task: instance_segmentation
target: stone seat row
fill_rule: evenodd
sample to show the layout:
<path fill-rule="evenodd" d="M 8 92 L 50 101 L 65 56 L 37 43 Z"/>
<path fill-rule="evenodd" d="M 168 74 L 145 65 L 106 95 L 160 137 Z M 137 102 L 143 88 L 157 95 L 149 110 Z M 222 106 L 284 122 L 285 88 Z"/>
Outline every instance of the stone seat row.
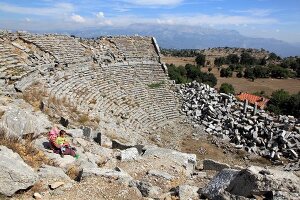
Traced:
<path fill-rule="evenodd" d="M 118 106 L 120 107 L 119 105 L 125 104 L 127 103 L 121 102 L 117 102 L 120 101 L 122 98 L 127 96 L 127 94 L 123 93 L 123 95 L 116 97 L 115 93 L 111 92 L 110 94 L 109 92 L 105 98 L 106 100 L 101 102 L 100 104 L 99 102 L 97 106 L 96 104 L 94 109 L 98 109 L 97 108 L 103 111 L 103 110 L 108 113 L 112 111 L 113 110 L 118 110 Z M 163 119 L 163 118 L 162 114 L 158 115 L 159 112 L 155 112 L 155 113 L 150 114 L 151 118 L 153 117 L 156 118 L 152 121 L 158 121 Z M 67 88 L 63 86 L 62 88 L 64 88 L 64 91 L 69 91 L 68 86 Z M 114 102 L 109 99 L 114 99 L 116 100 L 114 101 L 119 103 L 116 104 L 111 102 Z M 116 113 L 119 114 L 122 110 L 122 108 L 119 108 L 119 111 Z M 58 95 L 61 96 L 60 92 Z M 100 83 L 99 87 L 101 85 Z M 78 95 L 77 99 L 79 97 Z M 109 87 L 110 88 L 113 86 Z M 81 85 L 83 85 L 82 83 Z M 109 91 L 111 91 L 110 89 Z"/>

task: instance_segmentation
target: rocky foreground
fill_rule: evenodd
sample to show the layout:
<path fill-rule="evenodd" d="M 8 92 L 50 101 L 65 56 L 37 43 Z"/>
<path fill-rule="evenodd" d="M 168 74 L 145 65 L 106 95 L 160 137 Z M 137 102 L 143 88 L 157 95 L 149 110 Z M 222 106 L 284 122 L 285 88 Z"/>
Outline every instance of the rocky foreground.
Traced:
<path fill-rule="evenodd" d="M 135 145 L 123 143 L 115 139 L 111 139 L 100 133 L 83 127 L 74 129 L 75 127 L 66 131 L 70 134 L 70 139 L 80 155 L 79 160 L 67 155 L 63 159 L 57 154 L 52 153 L 49 149 L 46 133 L 51 127 L 51 123 L 45 115 L 30 108 L 28 104 L 21 100 L 8 102 L 7 98 L 0 108 L 6 111 L 1 118 L 1 125 L 9 136 L 18 134 L 17 137 L 22 138 L 29 132 L 35 132 L 32 142 L 33 146 L 44 155 L 44 159 L 51 160 L 53 164 L 46 163 L 39 166 L 30 166 L 14 151 L 4 146 L 0 146 L 0 192 L 3 197 L 9 197 L 13 199 L 28 199 L 32 198 L 41 199 L 202 199 L 243 199 L 247 198 L 258 199 L 262 198 L 277 199 L 300 199 L 300 178 L 293 173 L 266 167 L 251 166 L 247 167 L 232 166 L 209 159 L 198 160 L 195 154 L 190 154 L 164 148 L 154 145 Z"/>

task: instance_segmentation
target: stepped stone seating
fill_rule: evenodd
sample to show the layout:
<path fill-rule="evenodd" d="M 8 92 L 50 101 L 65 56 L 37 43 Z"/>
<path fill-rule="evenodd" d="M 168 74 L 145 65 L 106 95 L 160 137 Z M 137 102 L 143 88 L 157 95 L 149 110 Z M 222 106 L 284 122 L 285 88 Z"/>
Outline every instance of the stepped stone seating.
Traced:
<path fill-rule="evenodd" d="M 0 77 L 3 78 L 7 79 L 11 78 L 14 79 L 18 77 L 22 77 L 25 73 L 26 75 L 26 64 L 23 62 L 22 61 L 20 57 L 14 49 L 9 43 L 3 42 L 4 43 L 0 43 Z"/>
<path fill-rule="evenodd" d="M 104 62 L 106 59 L 109 63 L 114 62 L 122 62 L 127 61 L 131 62 L 142 61 L 152 61 L 156 62 L 160 59 L 154 44 L 154 39 L 150 37 L 140 37 L 142 36 L 127 37 L 121 36 L 123 37 L 103 37 L 99 39 L 95 40 L 84 40 L 83 42 L 88 45 L 92 46 L 95 54 L 95 58 L 100 62 Z"/>
<path fill-rule="evenodd" d="M 173 96 L 172 84 L 165 73 L 160 62 L 159 49 L 154 38 L 137 36 L 131 37 L 104 37 L 96 39 L 80 39 L 62 35 L 36 35 L 25 33 L 15 33 L 12 40 L 5 43 L 0 43 L 0 66 L 5 62 L 17 66 L 21 56 L 11 52 L 15 47 L 22 54 L 22 58 L 27 56 L 27 64 L 30 69 L 24 77 L 16 82 L 14 86 L 18 91 L 26 92 L 33 81 L 41 81 L 47 92 L 47 96 L 42 101 L 58 115 L 68 116 L 73 119 L 74 113 L 78 115 L 87 114 L 89 118 L 94 119 L 98 118 L 100 122 L 108 119 L 124 130 L 132 130 L 137 133 L 152 130 L 152 128 L 161 126 L 171 120 L 176 120 L 179 116 L 177 97 Z"/>
<path fill-rule="evenodd" d="M 133 37 L 113 37 L 109 38 L 112 42 L 116 44 L 120 51 L 124 53 L 126 60 L 130 61 L 130 60 L 134 61 L 139 60 L 150 60 L 157 61 L 158 59 L 158 55 L 153 44 L 152 37 L 147 37 L 135 36 Z"/>
<path fill-rule="evenodd" d="M 40 35 L 24 34 L 20 34 L 20 38 L 24 40 L 25 41 L 30 42 L 34 44 L 46 52 L 48 52 L 56 58 L 58 62 L 66 64 L 80 62 L 84 61 L 91 60 L 91 53 L 89 53 L 89 50 L 84 47 L 77 39 L 69 36 L 61 35 Z"/>

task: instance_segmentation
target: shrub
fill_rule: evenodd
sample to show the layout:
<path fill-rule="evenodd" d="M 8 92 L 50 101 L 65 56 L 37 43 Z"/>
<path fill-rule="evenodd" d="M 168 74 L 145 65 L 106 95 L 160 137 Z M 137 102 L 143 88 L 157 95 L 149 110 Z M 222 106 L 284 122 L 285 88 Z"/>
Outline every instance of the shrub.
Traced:
<path fill-rule="evenodd" d="M 26 163 L 30 166 L 36 169 L 37 169 L 42 166 L 42 164 L 52 165 L 55 166 L 56 164 L 52 161 L 47 158 L 43 152 L 35 148 L 32 143 L 33 138 L 33 134 L 28 134 L 22 141 L 22 139 L 15 136 L 9 136 L 7 135 L 5 130 L 4 129 L 0 129 L 0 145 L 6 146 L 6 147 L 19 154 L 20 156 L 24 161 Z"/>
<path fill-rule="evenodd" d="M 181 66 L 177 67 L 173 64 L 169 65 L 167 65 L 168 69 L 168 74 L 171 80 L 176 80 L 174 81 L 178 84 L 185 83 L 187 82 L 187 72 L 185 67 Z"/>
<path fill-rule="evenodd" d="M 164 83 L 164 81 L 161 81 L 161 82 L 149 84 L 148 87 L 152 89 L 161 87 Z"/>
<path fill-rule="evenodd" d="M 235 93 L 234 88 L 231 84 L 226 83 L 222 83 L 220 87 L 220 92 L 228 94 L 234 94 Z"/>
<path fill-rule="evenodd" d="M 254 80 L 255 79 L 254 72 L 253 68 L 249 67 L 247 67 L 244 72 L 244 77 L 247 78 Z"/>
<path fill-rule="evenodd" d="M 89 115 L 87 114 L 80 114 L 78 118 L 78 123 L 82 124 L 86 124 L 89 120 L 90 121 Z"/>
<path fill-rule="evenodd" d="M 209 85 L 212 87 L 214 87 L 217 83 L 217 78 L 213 75 L 215 74 L 210 73 L 206 74 L 208 73 L 203 73 L 202 79 L 201 82 Z"/>
<path fill-rule="evenodd" d="M 255 78 L 268 78 L 270 77 L 270 73 L 269 68 L 260 66 L 255 66 L 253 69 L 253 73 Z"/>
<path fill-rule="evenodd" d="M 249 65 L 253 65 L 258 61 L 248 53 L 247 52 L 243 52 L 241 55 L 241 58 L 240 63 L 242 64 Z"/>
<path fill-rule="evenodd" d="M 226 62 L 229 64 L 238 64 L 239 62 L 239 56 L 235 54 L 229 54 L 226 58 Z"/>
<path fill-rule="evenodd" d="M 197 66 L 204 66 L 205 64 L 205 55 L 201 54 L 198 54 L 195 60 L 197 64 Z"/>
<path fill-rule="evenodd" d="M 213 87 L 217 84 L 217 80 L 215 76 L 213 74 L 209 73 L 205 73 L 201 72 L 200 68 L 196 67 L 195 65 L 187 64 L 183 68 L 182 66 L 176 67 L 175 65 L 171 64 L 172 65 L 167 65 L 170 79 L 175 80 L 176 83 L 179 84 L 193 81 L 195 80 L 199 82 L 200 83 L 204 83 L 208 84 Z M 155 88 L 158 85 L 148 85 L 150 88 L 150 86 Z"/>
<path fill-rule="evenodd" d="M 286 111 L 288 110 L 287 105 L 288 102 L 290 98 L 290 96 L 288 92 L 282 89 L 280 90 L 276 90 L 276 91 L 272 93 L 270 101 L 269 101 L 267 109 L 270 111 L 275 113 L 276 114 L 280 114 L 287 113 Z"/>
<path fill-rule="evenodd" d="M 273 66 L 269 66 L 270 71 L 271 73 L 271 77 L 274 78 L 287 78 L 289 75 L 289 70 L 281 67 L 277 65 L 271 65 Z"/>
<path fill-rule="evenodd" d="M 223 66 L 221 65 L 225 64 L 226 61 L 224 57 L 219 57 L 214 60 L 214 65 L 216 65 L 218 67 Z"/>
<path fill-rule="evenodd" d="M 243 73 L 244 72 L 240 71 L 236 74 L 236 77 L 241 78 L 243 77 Z"/>
<path fill-rule="evenodd" d="M 220 71 L 220 76 L 223 77 L 232 77 L 233 72 L 232 71 L 230 68 L 222 68 Z"/>

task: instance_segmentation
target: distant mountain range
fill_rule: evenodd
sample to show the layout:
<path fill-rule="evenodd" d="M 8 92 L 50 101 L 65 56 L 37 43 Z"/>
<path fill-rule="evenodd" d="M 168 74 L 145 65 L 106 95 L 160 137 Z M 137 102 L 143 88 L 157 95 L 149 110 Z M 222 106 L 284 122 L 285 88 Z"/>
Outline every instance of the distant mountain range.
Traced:
<path fill-rule="evenodd" d="M 103 35 L 136 35 L 134 34 L 151 36 L 155 36 L 161 48 L 189 49 L 202 49 L 216 47 L 231 47 L 254 48 L 258 49 L 263 48 L 284 57 L 289 56 L 300 56 L 300 44 L 291 44 L 277 39 L 259 38 L 254 38 L 241 35 L 239 32 L 232 30 L 222 30 L 210 28 L 199 27 L 162 25 L 135 24 L 122 28 L 114 28 L 110 27 L 98 29 L 87 29 L 80 31 L 72 31 L 67 33 L 83 37 L 97 37 Z"/>

